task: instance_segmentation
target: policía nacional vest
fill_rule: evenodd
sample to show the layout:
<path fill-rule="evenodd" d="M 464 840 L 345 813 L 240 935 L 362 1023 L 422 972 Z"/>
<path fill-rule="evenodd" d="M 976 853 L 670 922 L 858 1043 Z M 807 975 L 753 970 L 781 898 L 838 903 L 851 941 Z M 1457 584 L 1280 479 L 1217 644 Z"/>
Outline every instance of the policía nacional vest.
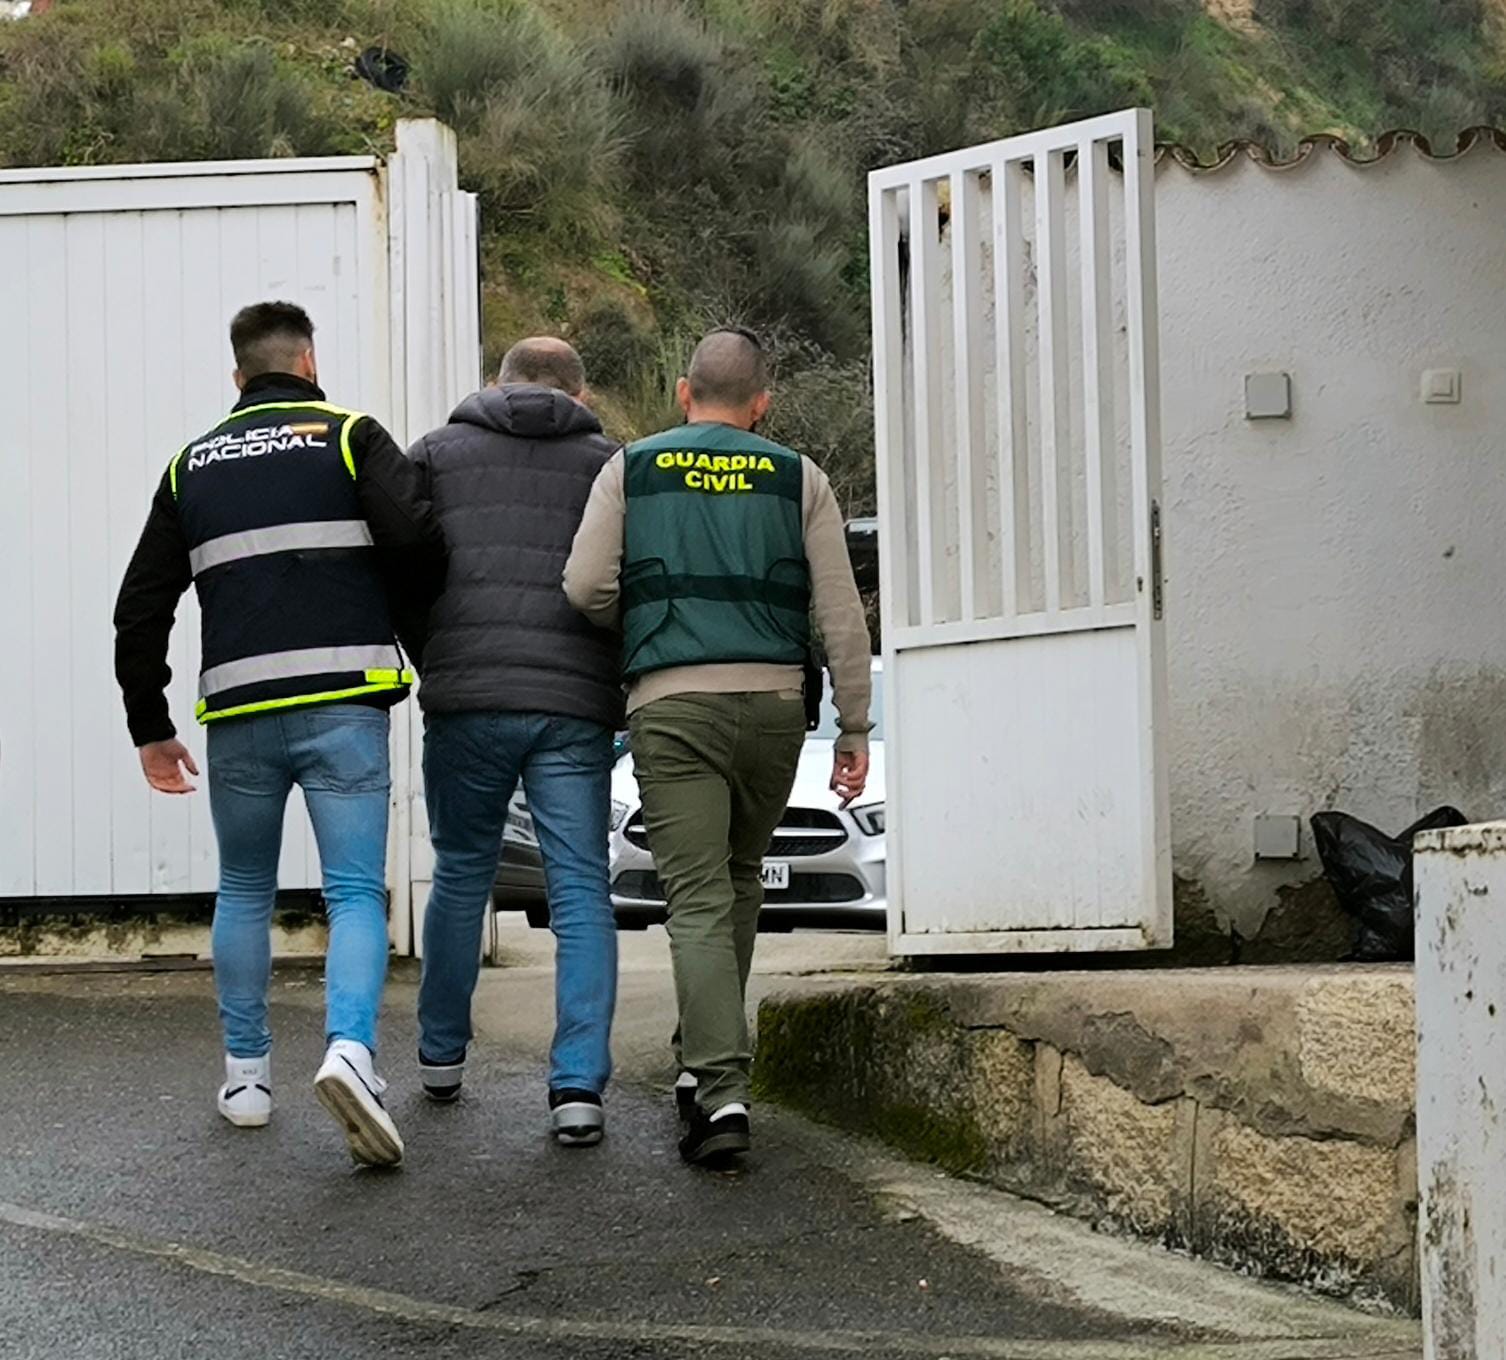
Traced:
<path fill-rule="evenodd" d="M 720 424 L 693 424 L 633 444 L 625 452 L 626 511 L 622 587 L 625 675 L 629 678 L 671 666 L 732 662 L 758 662 L 798 665 L 805 661 L 810 641 L 810 584 L 803 537 L 803 473 L 800 455 L 753 434 Z"/>
<path fill-rule="evenodd" d="M 342 701 L 385 691 L 405 692 L 413 680 L 397 647 L 369 530 L 358 501 L 349 436 L 362 415 L 317 401 L 263 403 L 238 410 L 178 453 L 168 475 L 187 542 L 202 619 L 202 664 L 197 715 L 202 722 L 292 707 Z"/>

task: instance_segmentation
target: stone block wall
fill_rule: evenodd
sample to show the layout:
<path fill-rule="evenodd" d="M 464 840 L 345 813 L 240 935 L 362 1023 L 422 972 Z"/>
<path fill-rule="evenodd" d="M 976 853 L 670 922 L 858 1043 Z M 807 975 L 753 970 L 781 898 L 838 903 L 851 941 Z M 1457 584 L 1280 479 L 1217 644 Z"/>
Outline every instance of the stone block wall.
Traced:
<path fill-rule="evenodd" d="M 756 1078 L 761 1095 L 890 1142 L 952 1170 L 975 1174 L 1113 1230 L 1136 1234 L 1243 1269 L 1339 1295 L 1380 1300 L 1409 1313 L 1417 1310 L 1414 1019 L 1410 970 L 1382 967 L 1126 971 L 1022 975 L 891 977 L 823 993 L 771 997 L 761 1006 Z"/>

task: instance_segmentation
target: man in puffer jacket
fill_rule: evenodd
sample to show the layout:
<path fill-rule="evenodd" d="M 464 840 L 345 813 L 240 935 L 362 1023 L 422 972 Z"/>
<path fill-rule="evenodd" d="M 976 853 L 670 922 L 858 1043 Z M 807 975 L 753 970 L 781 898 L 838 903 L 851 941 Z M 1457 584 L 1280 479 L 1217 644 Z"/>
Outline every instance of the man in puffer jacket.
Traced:
<path fill-rule="evenodd" d="M 447 425 L 419 440 L 410 454 L 422 472 L 451 557 L 448 582 L 430 611 L 422 652 L 419 697 L 426 716 L 424 767 L 427 807 L 437 864 L 423 929 L 424 961 L 419 1005 L 421 1078 L 431 1098 L 450 1101 L 460 1094 L 481 945 L 509 801 L 520 778 L 539 836 L 557 945 L 557 1026 L 550 1059 L 549 1103 L 552 1132 L 567 1146 L 599 1143 L 604 1125 L 602 1095 L 610 1074 L 609 1038 L 616 993 L 617 944 L 608 886 L 608 827 L 615 730 L 625 721 L 616 638 L 573 610 L 559 587 L 563 568 L 595 477 L 616 448 L 589 407 L 582 361 L 569 344 L 548 337 L 521 341 L 505 356 L 497 384 L 462 401 Z"/>

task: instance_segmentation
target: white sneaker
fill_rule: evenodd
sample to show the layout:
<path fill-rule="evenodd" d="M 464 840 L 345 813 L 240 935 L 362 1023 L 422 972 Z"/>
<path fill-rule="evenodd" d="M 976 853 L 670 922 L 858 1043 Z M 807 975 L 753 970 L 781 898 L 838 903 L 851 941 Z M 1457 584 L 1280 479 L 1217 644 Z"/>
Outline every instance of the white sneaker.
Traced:
<path fill-rule="evenodd" d="M 374 1071 L 372 1054 L 363 1044 L 348 1040 L 337 1040 L 331 1043 L 314 1083 L 317 1097 L 342 1127 L 352 1156 L 359 1163 L 374 1166 L 394 1166 L 402 1161 L 404 1145 L 393 1121 L 382 1105 L 381 1096 L 387 1085 Z"/>
<path fill-rule="evenodd" d="M 218 1092 L 218 1110 L 226 1120 L 237 1127 L 263 1127 L 269 1123 L 272 1105 L 270 1086 L 269 1057 L 240 1058 L 226 1053 L 225 1060 L 226 1080 Z"/>

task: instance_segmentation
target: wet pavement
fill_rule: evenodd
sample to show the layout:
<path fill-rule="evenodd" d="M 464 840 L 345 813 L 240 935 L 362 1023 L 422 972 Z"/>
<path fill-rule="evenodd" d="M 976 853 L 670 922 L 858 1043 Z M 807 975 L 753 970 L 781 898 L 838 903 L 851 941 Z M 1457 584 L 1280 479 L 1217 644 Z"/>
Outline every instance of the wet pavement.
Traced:
<path fill-rule="evenodd" d="M 945 1237 L 923 1215 L 899 1211 L 855 1173 L 796 1118 L 758 1110 L 755 1152 L 740 1175 L 688 1170 L 674 1153 L 675 1120 L 660 1056 L 650 1060 L 646 1036 L 663 1030 L 668 980 L 643 941 L 624 970 L 626 1071 L 609 1098 L 609 1137 L 598 1149 L 561 1150 L 545 1137 L 542 1043 L 552 1017 L 547 972 L 536 957 L 484 977 L 481 1029 L 507 1029 L 479 1043 L 462 1102 L 450 1108 L 427 1104 L 413 1074 L 415 975 L 403 968 L 388 989 L 381 1066 L 393 1084 L 387 1101 L 409 1146 L 400 1172 L 356 1170 L 310 1086 L 322 1050 L 317 970 L 280 969 L 274 985 L 274 1120 L 267 1130 L 234 1130 L 213 1109 L 219 1053 L 207 973 L 0 975 L 0 1357 L 57 1357 L 680 1356 L 1000 1356 L 1028 1360 L 1132 1360 L 1164 1354 L 1199 1356 L 1405 1355 L 1408 1349 L 1251 1349 L 1231 1331 L 1098 1309 Z"/>

